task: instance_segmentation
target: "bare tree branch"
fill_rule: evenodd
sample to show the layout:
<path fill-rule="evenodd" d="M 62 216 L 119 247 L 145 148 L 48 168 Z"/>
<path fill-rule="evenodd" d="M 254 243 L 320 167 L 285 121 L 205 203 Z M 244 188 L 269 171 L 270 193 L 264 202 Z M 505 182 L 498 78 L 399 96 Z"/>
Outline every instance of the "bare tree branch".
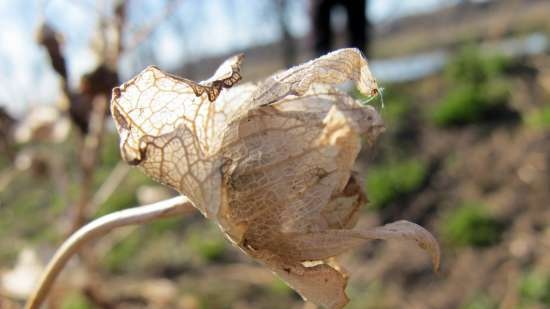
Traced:
<path fill-rule="evenodd" d="M 91 201 L 91 196 L 92 184 L 94 177 L 96 164 L 99 154 L 101 142 L 103 136 L 105 119 L 105 111 L 108 105 L 107 98 L 102 95 L 98 95 L 94 100 L 93 109 L 90 118 L 89 130 L 88 134 L 84 137 L 84 141 L 80 156 L 80 162 L 82 173 L 82 179 L 80 185 L 80 194 L 72 220 L 70 233 L 77 229 L 85 222 L 87 215 L 87 209 Z"/>
<path fill-rule="evenodd" d="M 132 37 L 127 45 L 124 49 L 127 50 L 132 50 L 136 48 L 148 38 L 150 37 L 160 24 L 176 12 L 176 8 L 184 1 L 180 0 L 171 0 L 165 6 L 162 13 L 155 17 L 148 24 L 137 30 L 133 33 Z"/>

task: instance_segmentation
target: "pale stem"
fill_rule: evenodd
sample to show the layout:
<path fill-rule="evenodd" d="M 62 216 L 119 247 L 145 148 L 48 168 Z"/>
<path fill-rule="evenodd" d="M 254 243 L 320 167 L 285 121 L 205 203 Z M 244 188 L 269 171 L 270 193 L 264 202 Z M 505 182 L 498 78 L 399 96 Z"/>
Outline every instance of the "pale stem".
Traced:
<path fill-rule="evenodd" d="M 118 187 L 126 177 L 130 170 L 130 166 L 120 160 L 115 167 L 106 179 L 101 185 L 94 195 L 91 200 L 91 204 L 89 207 L 89 213 L 96 213 L 98 209 L 102 204 L 108 200 L 111 195 L 115 192 Z"/>
<path fill-rule="evenodd" d="M 190 213 L 195 211 L 194 207 L 187 197 L 183 196 L 179 196 L 174 198 L 151 204 L 123 210 L 112 213 L 99 218 L 87 224 L 79 229 L 66 240 L 57 251 L 47 266 L 45 271 L 40 281 L 32 294 L 26 304 L 25 309 L 38 309 L 46 297 L 50 289 L 56 278 L 71 257 L 85 244 L 93 239 L 106 234 L 116 228 L 131 225 L 147 223 L 157 219 Z"/>

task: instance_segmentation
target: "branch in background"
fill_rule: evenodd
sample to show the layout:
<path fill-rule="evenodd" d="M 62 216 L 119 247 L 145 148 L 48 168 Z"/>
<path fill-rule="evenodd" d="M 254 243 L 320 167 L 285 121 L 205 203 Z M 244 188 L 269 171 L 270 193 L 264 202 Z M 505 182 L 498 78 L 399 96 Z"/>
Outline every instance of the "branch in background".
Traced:
<path fill-rule="evenodd" d="M 127 19 L 127 10 L 126 1 L 120 1 L 115 7 L 114 11 L 115 13 L 115 21 L 114 23 L 116 31 L 117 36 L 114 43 L 115 48 L 114 53 L 117 60 L 123 51 L 123 42 L 122 37 L 123 29 Z"/>
<path fill-rule="evenodd" d="M 288 21 L 287 12 L 289 9 L 289 0 L 277 0 L 275 4 L 276 8 L 276 15 L 280 30 L 282 34 L 283 57 L 286 67 L 289 68 L 296 64 L 297 57 L 297 52 L 296 43 L 290 32 L 290 29 Z"/>
<path fill-rule="evenodd" d="M 72 121 L 79 130 L 77 142 L 78 160 L 80 175 L 77 201 L 67 201 L 68 204 L 75 204 L 71 209 L 70 233 L 81 227 L 87 220 L 94 210 L 109 197 L 124 178 L 129 170 L 126 166 L 116 168 L 106 183 L 102 185 L 99 191 L 93 196 L 94 181 L 101 148 L 101 144 L 104 134 L 106 118 L 108 114 L 108 106 L 112 88 L 118 85 L 118 79 L 117 66 L 122 48 L 121 39 L 126 19 L 126 1 L 116 1 L 113 7 L 114 13 L 114 18 L 109 17 L 96 8 L 100 21 L 98 30 L 102 48 L 99 58 L 99 64 L 93 71 L 81 77 L 79 88 L 75 90 L 70 89 L 68 85 L 67 62 L 66 56 L 62 51 L 63 38 L 54 28 L 43 22 L 37 37 L 38 42 L 47 50 L 51 65 L 62 81 L 61 90 L 66 99 L 67 105 L 61 108 L 70 115 Z M 83 256 L 83 263 L 89 268 L 94 268 L 95 264 L 86 258 L 94 256 L 92 251 Z M 60 190 L 61 195 L 66 197 L 66 190 Z M 62 166 L 56 170 L 63 170 Z M 65 181 L 59 181 L 61 185 Z M 93 270 L 88 270 L 93 274 Z"/>
<path fill-rule="evenodd" d="M 87 208 L 91 201 L 91 193 L 95 173 L 95 169 L 100 150 L 101 141 L 104 130 L 106 117 L 105 112 L 108 105 L 106 97 L 101 95 L 96 96 L 92 105 L 93 109 L 90 117 L 89 130 L 88 134 L 84 137 L 84 141 L 80 153 L 80 163 L 82 173 L 80 187 L 80 194 L 73 217 L 71 221 L 71 233 L 82 225 L 86 221 L 87 215 Z"/>
<path fill-rule="evenodd" d="M 80 248 L 90 241 L 108 233 L 115 228 L 132 225 L 148 223 L 157 219 L 170 217 L 187 214 L 195 212 L 193 204 L 184 196 L 179 196 L 167 200 L 156 203 L 118 211 L 99 218 L 82 227 L 68 238 L 57 251 L 48 265 L 37 287 L 26 304 L 25 309 L 38 309 L 46 297 L 51 287 L 58 275 L 72 256 L 76 254 Z"/>
<path fill-rule="evenodd" d="M 172 0 L 165 5 L 163 12 L 156 17 L 152 19 L 150 23 L 140 29 L 133 32 L 132 37 L 128 40 L 128 44 L 126 44 L 125 50 L 133 50 L 151 36 L 153 32 L 157 29 L 158 25 L 165 21 L 168 18 L 177 11 L 176 8 L 181 4 L 182 0 Z"/>
<path fill-rule="evenodd" d="M 109 197 L 113 194 L 115 190 L 126 177 L 130 171 L 130 167 L 126 163 L 119 161 L 115 167 L 111 172 L 107 178 L 96 192 L 93 197 L 90 204 L 88 213 L 96 213 L 98 209 L 103 203 L 107 201 Z"/>
<path fill-rule="evenodd" d="M 50 26 L 44 23 L 41 26 L 39 30 L 37 40 L 39 44 L 45 47 L 48 53 L 52 67 L 59 75 L 62 79 L 66 85 L 68 74 L 67 76 L 67 71 L 65 58 L 61 50 L 61 46 L 63 42 L 62 36 L 58 33 Z"/>
<path fill-rule="evenodd" d="M 52 173 L 55 178 L 55 183 L 57 190 L 61 195 L 61 199 L 64 207 L 70 205 L 70 201 L 69 188 L 70 178 L 67 174 L 66 166 L 67 166 L 65 158 L 56 157 L 51 160 L 52 168 Z"/>

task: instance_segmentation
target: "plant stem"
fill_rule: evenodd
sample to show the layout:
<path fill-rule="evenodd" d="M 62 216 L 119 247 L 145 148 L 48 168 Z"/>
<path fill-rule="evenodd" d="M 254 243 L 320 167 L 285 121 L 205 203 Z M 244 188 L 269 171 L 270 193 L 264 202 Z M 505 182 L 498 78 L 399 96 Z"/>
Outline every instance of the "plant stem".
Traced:
<path fill-rule="evenodd" d="M 86 243 L 93 239 L 103 235 L 118 227 L 147 223 L 157 219 L 190 213 L 195 211 L 194 207 L 187 197 L 183 196 L 179 196 L 174 198 L 151 204 L 127 209 L 108 214 L 93 221 L 84 226 L 71 235 L 61 246 L 57 251 L 47 266 L 45 271 L 40 281 L 27 302 L 25 309 L 38 309 L 46 297 L 57 276 L 71 257 Z"/>

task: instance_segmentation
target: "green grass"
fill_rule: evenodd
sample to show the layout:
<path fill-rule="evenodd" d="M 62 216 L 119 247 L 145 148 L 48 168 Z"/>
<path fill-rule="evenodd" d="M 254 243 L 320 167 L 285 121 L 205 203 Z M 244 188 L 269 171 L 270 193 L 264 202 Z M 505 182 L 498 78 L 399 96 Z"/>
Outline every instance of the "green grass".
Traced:
<path fill-rule="evenodd" d="M 68 295 L 64 298 L 62 303 L 60 307 L 62 309 L 91 309 L 95 307 L 81 294 L 75 292 Z"/>
<path fill-rule="evenodd" d="M 425 180 L 427 175 L 427 167 L 425 163 L 419 160 L 413 159 L 403 161 L 386 163 L 382 165 L 372 167 L 369 171 L 366 178 L 366 185 L 367 195 L 370 202 L 369 207 L 373 209 L 382 209 L 392 202 L 400 197 L 418 190 Z"/>
<path fill-rule="evenodd" d="M 215 278 L 208 278 L 199 284 L 193 284 L 185 287 L 185 291 L 191 294 L 196 300 L 198 306 L 194 306 L 191 308 L 206 309 L 214 308 L 219 309 L 229 309 L 238 307 L 234 305 L 247 296 L 244 295 L 247 291 L 243 289 L 239 284 L 233 284 L 226 280 L 222 280 Z"/>
<path fill-rule="evenodd" d="M 505 75 L 505 71 L 510 64 L 510 60 L 498 55 L 486 55 L 473 48 L 466 48 L 457 55 L 446 67 L 446 77 L 451 88 L 447 95 L 435 106 L 429 112 L 429 117 L 434 124 L 440 127 L 456 126 L 479 122 L 489 119 L 506 108 L 510 95 L 510 87 Z"/>
<path fill-rule="evenodd" d="M 127 270 L 130 263 L 139 253 L 144 247 L 143 235 L 141 235 L 139 230 L 132 232 L 129 236 L 118 243 L 110 250 L 102 260 L 102 264 L 111 272 L 119 272 Z"/>
<path fill-rule="evenodd" d="M 100 166 L 105 167 L 112 169 L 121 159 L 119 144 L 119 139 L 118 134 L 112 132 L 108 132 L 103 136 L 100 158 Z"/>
<path fill-rule="evenodd" d="M 96 218 L 116 211 L 130 207 L 138 206 L 138 203 L 136 195 L 136 191 L 140 186 L 154 184 L 154 182 L 140 171 L 136 169 L 132 169 L 122 183 L 118 186 L 116 190 L 99 209 L 97 213 L 93 214 Z M 99 180 L 104 181 L 106 174 L 105 177 L 98 177 L 98 188 L 100 183 Z"/>
<path fill-rule="evenodd" d="M 511 64 L 511 60 L 510 59 L 498 54 L 484 54 L 474 46 L 468 46 L 459 51 L 459 52 L 449 63 L 445 69 L 446 78 L 451 82 L 478 84 L 485 83 L 493 79 L 500 78 Z"/>
<path fill-rule="evenodd" d="M 522 304 L 526 305 L 539 304 L 543 305 L 550 306 L 550 275 L 546 274 L 538 273 L 534 272 L 530 272 L 523 277 L 520 283 L 519 288 L 520 295 Z"/>
<path fill-rule="evenodd" d="M 408 113 L 411 109 L 411 105 L 407 101 L 405 97 L 401 96 L 395 92 L 389 92 L 394 91 L 393 88 L 384 91 L 385 96 L 384 97 L 384 107 L 379 109 L 382 117 L 386 125 L 390 129 L 400 127 Z"/>
<path fill-rule="evenodd" d="M 468 202 L 462 204 L 457 208 L 448 213 L 442 222 L 442 233 L 445 241 L 451 245 L 461 247 L 465 246 L 480 247 L 490 246 L 499 242 L 501 238 L 503 227 L 500 222 L 490 215 L 485 204 L 477 202 Z"/>
<path fill-rule="evenodd" d="M 546 105 L 542 107 L 525 115 L 523 119 L 524 123 L 533 128 L 540 129 L 550 129 L 550 105 Z"/>
<path fill-rule="evenodd" d="M 498 307 L 494 300 L 490 299 L 488 296 L 482 295 L 478 295 L 467 302 L 460 307 L 460 309 L 495 309 Z"/>
<path fill-rule="evenodd" d="M 372 281 L 368 283 L 364 282 L 358 282 L 348 288 L 350 300 L 349 304 L 344 308 L 349 309 L 382 309 L 395 308 L 391 305 L 391 299 L 387 296 L 392 293 L 387 292 L 384 285 L 379 281 Z"/>
<path fill-rule="evenodd" d="M 213 223 L 209 223 L 201 222 L 201 224 L 186 231 L 187 236 L 185 242 L 185 243 L 191 250 L 194 253 L 204 262 L 215 261 L 219 260 L 225 252 L 227 242 L 226 241 L 220 232 Z"/>
<path fill-rule="evenodd" d="M 283 281 L 277 277 L 274 277 L 274 278 L 271 283 L 267 285 L 267 290 L 272 294 L 280 296 L 286 296 L 290 295 L 295 292 Z"/>
<path fill-rule="evenodd" d="M 200 237 L 200 235 L 195 234 L 189 239 L 188 245 L 192 248 L 193 252 L 197 253 L 203 260 L 208 261 L 214 261 L 219 259 L 223 254 L 225 250 L 225 244 L 223 240 L 217 239 L 209 239 Z"/>
<path fill-rule="evenodd" d="M 497 112 L 505 108 L 508 100 L 509 93 L 503 82 L 494 82 L 490 84 L 479 86 L 466 84 L 458 86 L 449 92 L 447 96 L 436 106 L 431 111 L 430 116 L 433 122 L 440 127 L 458 126 L 467 124 L 480 122 L 491 117 L 493 113 Z"/>
<path fill-rule="evenodd" d="M 1 153 L 0 156 L 0 173 L 5 169 L 11 166 L 11 163 L 7 156 L 3 153 Z"/>
<path fill-rule="evenodd" d="M 172 231 L 176 231 L 178 227 L 182 224 L 182 218 L 180 217 L 177 217 L 173 218 L 166 218 L 160 219 L 149 224 L 152 236 L 160 236 L 165 233 Z"/>

